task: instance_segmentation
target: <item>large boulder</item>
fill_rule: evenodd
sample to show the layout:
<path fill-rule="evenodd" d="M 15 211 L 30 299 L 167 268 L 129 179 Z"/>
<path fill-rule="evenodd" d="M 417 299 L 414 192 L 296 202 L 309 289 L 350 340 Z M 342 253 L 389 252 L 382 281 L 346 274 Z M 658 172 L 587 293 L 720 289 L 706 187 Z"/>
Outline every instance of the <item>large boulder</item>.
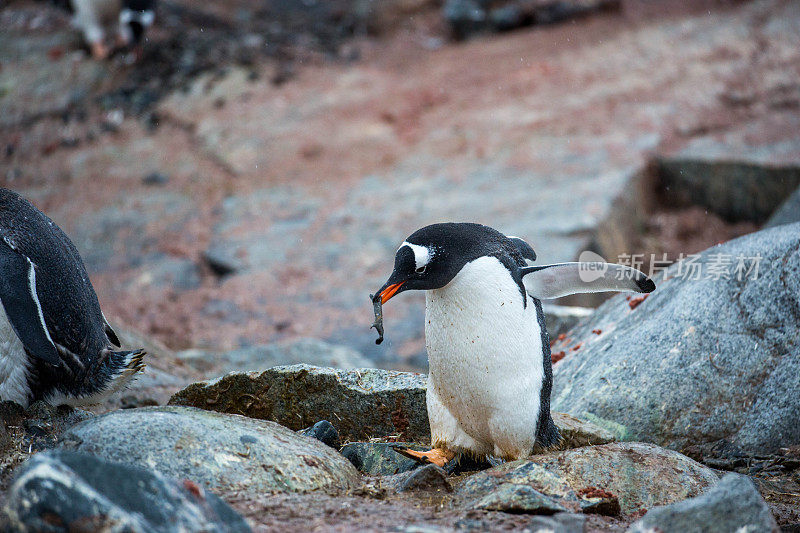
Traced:
<path fill-rule="evenodd" d="M 769 507 L 759 494 L 751 480 L 745 475 L 730 473 L 723 477 L 721 481 L 699 496 L 669 505 L 652 509 L 642 518 L 630 527 L 629 533 L 643 533 L 657 531 L 661 533 L 701 533 L 709 531 L 732 531 L 777 532 L 779 529 Z"/>
<path fill-rule="evenodd" d="M 211 381 L 192 384 L 174 395 L 169 403 L 175 405 L 187 405 L 221 412 L 242 414 L 254 418 L 273 421 L 297 431 L 312 425 L 322 419 L 331 421 L 338 430 L 342 441 L 363 441 L 375 437 L 396 436 L 408 441 L 428 443 L 430 438 L 425 399 L 426 377 L 420 374 L 372 369 L 340 370 L 299 364 L 272 368 L 260 373 L 234 373 Z"/>
<path fill-rule="evenodd" d="M 757 232 L 713 248 L 670 267 L 656 283 L 657 289 L 645 299 L 616 295 L 573 330 L 564 347 L 557 342 L 554 350 L 565 349 L 568 355 L 554 366 L 553 408 L 605 426 L 623 439 L 651 441 L 678 450 L 691 446 L 702 455 L 710 452 L 763 454 L 800 443 L 800 424 L 796 423 L 800 405 L 800 323 L 800 223 Z M 746 270 L 737 270 L 740 259 Z"/>
<path fill-rule="evenodd" d="M 258 494 L 273 492 L 302 492 L 316 490 L 338 492 L 358 487 L 361 477 L 350 463 L 334 450 L 315 439 L 303 436 L 272 422 L 184 407 L 168 406 L 142 408 L 112 412 L 74 426 L 63 435 L 61 445 L 65 448 L 96 454 L 106 459 L 154 468 L 164 474 L 181 479 L 185 478 L 199 483 L 213 490 Z"/>
<path fill-rule="evenodd" d="M 718 481 L 717 475 L 710 469 L 676 452 L 645 443 L 614 443 L 606 445 L 588 447 L 532 457 L 527 460 L 513 461 L 470 476 L 457 488 L 457 496 L 464 502 L 478 508 L 542 514 L 551 514 L 563 509 L 592 512 L 598 508 L 598 500 L 617 500 L 617 510 L 627 514 L 654 506 L 677 502 L 697 495 Z"/>
<path fill-rule="evenodd" d="M 14 481 L 7 493 L 4 510 L 9 522 L 7 526 L 9 531 L 125 531 L 133 533 L 197 531 L 245 532 L 251 531 L 246 522 L 221 499 L 188 480 L 173 480 L 155 471 L 127 464 L 112 462 L 90 454 L 64 450 L 51 450 L 32 457 L 17 470 Z"/>

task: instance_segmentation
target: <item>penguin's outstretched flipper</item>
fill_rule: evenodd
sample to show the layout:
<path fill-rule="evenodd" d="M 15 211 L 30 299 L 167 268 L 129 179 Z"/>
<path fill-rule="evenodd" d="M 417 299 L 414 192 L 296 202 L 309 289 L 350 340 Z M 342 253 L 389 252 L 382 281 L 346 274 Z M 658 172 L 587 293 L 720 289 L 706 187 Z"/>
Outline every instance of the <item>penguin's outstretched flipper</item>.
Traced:
<path fill-rule="evenodd" d="M 520 272 L 526 291 L 532 296 L 538 299 L 551 299 L 578 293 L 588 293 L 612 291 L 631 291 L 643 293 L 649 293 L 656 289 L 654 282 L 643 273 L 633 268 L 617 264 L 598 262 L 570 262 L 549 265 L 522 267 Z"/>
<path fill-rule="evenodd" d="M 434 464 L 442 468 L 455 457 L 455 453 L 445 449 L 437 448 L 432 449 L 426 452 L 422 452 L 416 451 L 401 445 L 392 445 L 391 448 L 396 452 L 403 456 L 416 461 L 421 464 Z"/>
<path fill-rule="evenodd" d="M 60 356 L 47 328 L 36 287 L 36 270 L 34 264 L 26 257 L 18 253 L 4 240 L 0 239 L 0 299 L 9 322 L 25 348 L 32 355 L 54 365 L 60 364 Z"/>

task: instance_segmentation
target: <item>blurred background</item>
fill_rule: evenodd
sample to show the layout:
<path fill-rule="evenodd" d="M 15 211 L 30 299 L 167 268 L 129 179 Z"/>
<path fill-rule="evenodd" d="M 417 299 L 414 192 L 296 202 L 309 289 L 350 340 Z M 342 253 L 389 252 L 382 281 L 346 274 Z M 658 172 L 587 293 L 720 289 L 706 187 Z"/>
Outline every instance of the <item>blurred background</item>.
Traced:
<path fill-rule="evenodd" d="M 543 263 L 574 260 L 587 249 L 615 262 L 627 254 L 643 253 L 643 271 L 653 266 L 653 256 L 666 263 L 774 222 L 774 217 L 800 217 L 800 202 L 780 209 L 800 183 L 800 3 L 791 1 L 551 0 L 216 0 L 212 2 L 160 0 L 139 49 L 113 48 L 105 59 L 93 58 L 82 32 L 71 26 L 67 2 L 0 1 L 0 183 L 25 195 L 62 227 L 79 247 L 106 315 L 115 323 L 164 346 L 152 363 L 158 383 L 174 387 L 176 380 L 303 361 L 332 366 L 370 366 L 425 371 L 424 294 L 405 293 L 385 307 L 386 343 L 376 346 L 370 297 L 391 273 L 395 249 L 416 228 L 439 221 L 477 221 L 528 240 Z M 551 335 L 583 310 L 550 307 Z M 574 298 L 560 304 L 595 307 L 597 299 Z"/>

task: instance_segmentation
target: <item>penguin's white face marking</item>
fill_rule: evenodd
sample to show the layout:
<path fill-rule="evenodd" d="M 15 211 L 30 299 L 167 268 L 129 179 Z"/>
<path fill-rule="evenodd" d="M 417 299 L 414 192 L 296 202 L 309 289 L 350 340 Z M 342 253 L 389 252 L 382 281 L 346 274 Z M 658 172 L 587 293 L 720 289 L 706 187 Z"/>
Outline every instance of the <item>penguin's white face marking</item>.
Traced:
<path fill-rule="evenodd" d="M 398 250 L 398 252 L 405 246 L 411 249 L 414 254 L 415 268 L 415 272 L 423 272 L 432 259 L 435 253 L 435 249 L 429 248 L 425 246 L 415 244 L 404 241 Z"/>

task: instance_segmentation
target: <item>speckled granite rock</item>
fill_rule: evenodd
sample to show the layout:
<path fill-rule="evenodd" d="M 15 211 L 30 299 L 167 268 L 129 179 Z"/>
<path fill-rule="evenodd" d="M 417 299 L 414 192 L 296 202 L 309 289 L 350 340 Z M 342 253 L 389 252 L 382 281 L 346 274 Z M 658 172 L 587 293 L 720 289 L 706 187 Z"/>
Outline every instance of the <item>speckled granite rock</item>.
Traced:
<path fill-rule="evenodd" d="M 723 453 L 771 454 L 784 447 L 800 444 L 800 426 L 797 422 L 800 398 L 795 392 L 800 388 L 800 223 L 760 231 L 706 250 L 695 259 L 674 265 L 663 274 L 669 279 L 656 279 L 657 289 L 633 309 L 624 295 L 614 296 L 571 332 L 572 343 L 582 345 L 554 366 L 553 410 L 567 412 L 605 427 L 624 440 L 643 440 L 680 450 L 688 446 L 711 445 Z M 758 265 L 755 271 L 735 271 L 741 255 L 745 269 Z"/>
<path fill-rule="evenodd" d="M 321 419 L 329 420 L 335 425 L 343 442 L 368 440 L 372 438 L 394 435 L 413 442 L 429 443 L 430 437 L 425 400 L 426 377 L 420 374 L 372 369 L 339 370 L 301 364 L 272 368 L 260 373 L 235 373 L 210 381 L 192 384 L 174 395 L 169 403 L 175 405 L 187 405 L 215 411 L 241 414 L 254 418 L 273 421 L 295 430 L 310 426 Z"/>
<path fill-rule="evenodd" d="M 315 439 L 302 436 L 275 423 L 186 407 L 169 406 L 142 408 L 111 412 L 75 426 L 65 433 L 61 441 L 61 447 L 95 454 L 109 460 L 136 464 L 153 468 L 172 477 L 190 479 L 218 492 L 233 491 L 258 493 L 271 492 L 301 492 L 319 490 L 334 492 L 345 491 L 360 485 L 360 476 L 353 466 L 337 452 Z"/>
<path fill-rule="evenodd" d="M 718 478 L 713 471 L 678 453 L 649 444 L 637 443 L 614 443 L 606 445 L 588 447 L 532 457 L 528 460 L 510 462 L 470 476 L 457 489 L 457 495 L 465 505 L 485 508 L 490 504 L 493 509 L 499 510 L 553 513 L 560 506 L 573 511 L 598 512 L 599 500 L 616 497 L 622 513 L 630 513 L 644 508 L 671 503 L 700 494 L 703 490 L 717 482 Z M 606 493 L 597 498 L 597 488 Z M 518 487 L 529 487 L 539 494 Z"/>

